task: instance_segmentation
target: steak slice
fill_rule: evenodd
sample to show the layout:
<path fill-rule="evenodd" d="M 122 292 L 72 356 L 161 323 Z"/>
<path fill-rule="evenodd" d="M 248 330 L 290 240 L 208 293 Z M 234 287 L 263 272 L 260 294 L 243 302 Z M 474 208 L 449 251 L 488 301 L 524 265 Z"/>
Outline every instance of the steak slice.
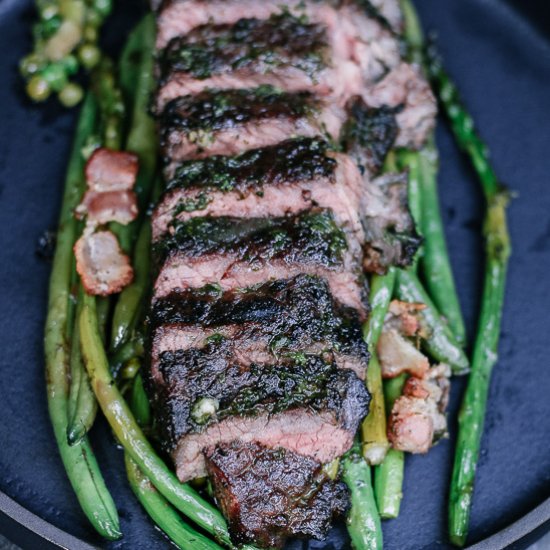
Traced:
<path fill-rule="evenodd" d="M 161 297 L 176 289 L 199 288 L 212 283 L 219 284 L 223 290 L 249 287 L 269 280 L 290 278 L 300 273 L 322 276 L 327 280 L 334 296 L 341 303 L 364 313 L 364 285 L 361 270 L 362 249 L 360 243 L 351 238 L 336 224 L 331 211 L 316 208 L 293 216 L 274 218 L 259 218 L 203 217 L 173 224 L 170 231 L 154 244 L 154 252 L 160 271 L 155 284 L 155 296 Z"/>
<path fill-rule="evenodd" d="M 363 242 L 364 236 L 360 213 L 363 190 L 362 178 L 357 168 L 348 156 L 330 151 L 327 142 L 314 138 L 296 138 L 268 147 L 249 151 L 237 156 L 217 156 L 183 163 L 178 166 L 172 179 L 167 182 L 166 190 L 153 215 L 153 240 L 158 239 L 175 220 L 184 221 L 196 216 L 269 217 L 279 217 L 300 212 L 316 206 L 332 209 L 338 225 L 353 233 L 356 240 Z"/>
<path fill-rule="evenodd" d="M 264 547 L 281 547 L 287 537 L 311 537 L 321 540 L 326 534 L 334 516 L 344 515 L 349 506 L 349 498 L 346 486 L 340 482 L 330 480 L 323 471 L 322 465 L 310 458 L 304 457 L 284 449 L 270 449 L 255 443 L 232 442 L 209 449 L 206 454 L 207 470 L 213 485 L 215 497 L 229 524 L 231 539 L 237 544 L 253 542 Z"/>
<path fill-rule="evenodd" d="M 218 361 L 213 361 L 206 350 L 192 349 L 161 353 L 159 357 L 157 378 L 151 378 L 153 404 L 162 445 L 172 456 L 176 465 L 176 473 L 182 482 L 205 475 L 204 449 L 239 439 L 243 441 L 256 441 L 270 448 L 281 447 L 323 462 L 329 462 L 349 449 L 361 421 L 367 413 L 370 397 L 363 382 L 350 370 L 342 369 L 320 357 L 304 356 L 303 360 L 283 359 L 269 365 L 252 364 L 247 367 L 233 363 L 222 355 Z"/>
<path fill-rule="evenodd" d="M 267 19 L 271 16 L 287 11 L 304 21 L 326 27 L 334 61 L 352 60 L 359 65 L 363 74 L 371 81 L 376 81 L 390 69 L 399 64 L 400 58 L 400 48 L 399 41 L 380 16 L 396 21 L 395 9 L 389 10 L 378 9 L 368 10 L 368 1 L 344 0 L 287 0 L 283 3 L 279 0 L 208 0 L 172 0 L 164 2 L 158 14 L 157 48 L 162 49 L 175 37 L 186 35 L 199 26 L 212 23 L 216 25 L 231 25 L 244 18 Z M 380 0 L 372 3 L 381 4 Z"/>
<path fill-rule="evenodd" d="M 162 154 L 167 165 L 167 174 L 171 176 L 175 162 L 219 154 L 236 154 L 252 149 L 273 145 L 292 136 L 316 137 L 328 135 L 337 138 L 345 118 L 344 110 L 334 105 L 325 103 L 311 92 L 284 92 L 271 86 L 266 85 L 251 89 L 207 90 L 194 95 L 187 95 L 171 100 L 166 106 L 160 117 Z"/>
<path fill-rule="evenodd" d="M 271 85 L 289 91 L 309 90 L 317 94 L 348 97 L 360 92 L 364 79 L 358 64 L 352 59 L 332 59 L 326 27 L 306 21 L 288 12 L 281 12 L 265 20 L 252 18 L 239 20 L 234 24 L 208 24 L 193 29 L 190 33 L 172 39 L 162 53 L 159 60 L 161 83 L 157 94 L 156 111 L 160 113 L 168 101 L 181 96 L 200 93 L 206 89 L 252 88 L 262 85 Z"/>
<path fill-rule="evenodd" d="M 322 355 L 325 359 L 334 361 L 339 367 L 353 370 L 360 378 L 364 379 L 368 361 L 367 347 L 362 337 L 361 320 L 354 310 L 343 307 L 335 302 L 326 283 L 321 279 L 301 274 L 294 279 L 273 281 L 251 289 L 242 289 L 220 293 L 212 289 L 176 292 L 154 302 L 148 319 L 152 338 L 151 373 L 153 377 L 158 377 L 157 360 L 163 352 L 194 349 L 205 350 L 205 356 L 216 362 L 223 357 L 246 367 L 252 364 L 271 364 L 279 358 L 303 360 L 305 355 Z"/>

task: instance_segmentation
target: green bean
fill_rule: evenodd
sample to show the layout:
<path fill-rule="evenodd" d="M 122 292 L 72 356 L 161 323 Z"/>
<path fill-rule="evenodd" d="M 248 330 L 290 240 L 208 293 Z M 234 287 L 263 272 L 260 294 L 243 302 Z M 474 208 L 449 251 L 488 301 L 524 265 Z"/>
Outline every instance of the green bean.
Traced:
<path fill-rule="evenodd" d="M 397 298 L 403 301 L 421 303 L 427 307 L 419 312 L 420 323 L 423 335 L 422 345 L 426 352 L 435 360 L 449 364 L 454 374 L 466 374 L 469 370 L 469 362 L 461 347 L 456 341 L 448 326 L 442 321 L 434 305 L 415 274 L 408 270 L 399 270 L 397 275 L 396 294 Z"/>
<path fill-rule="evenodd" d="M 370 410 L 362 425 L 363 456 L 370 465 L 381 464 L 389 447 L 386 431 L 386 413 L 385 409 L 381 370 L 376 353 L 376 346 L 390 302 L 396 277 L 395 269 L 391 268 L 385 276 L 374 275 L 371 279 L 370 301 L 371 309 L 368 321 L 364 328 L 364 337 L 371 355 L 367 372 L 367 387 L 371 396 Z"/>
<path fill-rule="evenodd" d="M 132 388 L 131 403 L 131 409 L 135 416 L 137 423 L 142 427 L 146 427 L 150 424 L 151 416 L 150 404 L 144 389 L 143 380 L 139 373 L 135 378 Z"/>
<path fill-rule="evenodd" d="M 71 297 L 71 273 L 73 269 L 73 245 L 76 238 L 76 221 L 73 216 L 73 210 L 79 203 L 84 188 L 83 173 L 84 164 L 81 154 L 81 149 L 94 130 L 96 106 L 92 97 L 88 96 L 83 106 L 74 142 L 66 179 L 55 253 L 50 281 L 48 309 L 45 331 L 46 380 L 47 386 L 48 408 L 58 448 L 68 476 L 82 509 L 96 530 L 103 536 L 109 539 L 115 539 L 121 536 L 116 508 L 102 477 L 94 455 L 86 437 L 72 447 L 68 445 L 67 438 L 69 342 L 66 337 L 71 331 L 67 326 Z"/>
<path fill-rule="evenodd" d="M 83 363 L 81 353 L 78 323 L 75 322 L 72 337 L 70 359 L 70 388 L 68 404 L 68 414 L 67 437 L 69 445 L 73 445 L 82 439 L 90 429 L 94 422 L 97 411 L 97 403 L 89 382 L 89 378 Z M 80 288 L 76 311 L 77 319 L 80 314 L 81 309 L 80 304 L 83 290 Z"/>
<path fill-rule="evenodd" d="M 374 477 L 374 490 L 379 513 L 382 519 L 392 519 L 398 517 L 403 496 L 402 488 L 404 476 L 404 462 L 405 458 L 403 452 L 390 448 L 382 464 L 376 467 Z M 403 388 L 407 375 L 403 374 L 395 378 L 384 381 L 384 391 L 386 411 L 390 413 L 397 398 L 402 394 Z"/>
<path fill-rule="evenodd" d="M 102 137 L 102 145 L 107 148 L 117 150 L 121 148 L 123 138 L 123 134 L 122 130 L 125 111 L 124 105 L 121 94 L 116 81 L 113 62 L 108 57 L 103 57 L 93 74 L 91 84 L 99 106 L 100 122 L 100 134 Z"/>
<path fill-rule="evenodd" d="M 444 70 L 440 60 L 432 49 L 429 66 L 430 74 L 438 90 L 440 100 L 450 121 L 456 141 L 472 162 L 484 193 L 487 205 L 484 228 L 486 262 L 483 293 L 478 333 L 474 345 L 472 368 L 459 414 L 459 426 L 449 501 L 449 530 L 451 542 L 462 547 L 466 541 L 477 465 L 492 370 L 497 360 L 497 356 L 508 263 L 511 250 L 506 217 L 506 208 L 509 201 L 509 193 L 500 184 L 490 163 L 487 148 L 477 133 L 471 117 L 462 104 L 457 89 Z"/>
<path fill-rule="evenodd" d="M 357 444 L 343 459 L 342 464 L 343 479 L 349 488 L 351 496 L 351 509 L 347 517 L 346 522 L 353 548 L 357 550 L 382 550 L 383 545 L 381 525 L 371 483 L 371 470 L 360 454 Z"/>
<path fill-rule="evenodd" d="M 157 141 L 154 122 L 147 112 L 147 108 L 154 81 L 153 74 L 153 59 L 150 53 L 154 49 L 155 31 L 154 16 L 146 16 L 129 39 L 141 47 L 138 84 L 134 82 L 133 111 L 132 123 L 126 145 L 127 149 L 138 155 L 140 164 L 136 187 L 141 212 L 146 209 L 154 186 L 160 186 L 160 180 L 156 182 L 157 156 Z M 150 248 L 151 232 L 150 225 L 148 221 L 134 222 L 124 229 L 125 241 L 133 241 L 134 233 L 138 231 L 133 255 L 134 281 L 121 293 L 114 312 L 111 336 L 111 348 L 114 352 L 127 340 L 139 316 L 139 309 L 145 296 L 150 280 Z M 135 73 L 135 66 L 130 63 L 131 56 L 128 52 L 121 60 L 121 78 L 123 82 Z M 134 51 L 129 45 L 126 52 Z"/>
<path fill-rule="evenodd" d="M 401 169 L 406 168 L 408 171 L 408 203 L 411 214 L 418 232 L 421 233 L 423 209 L 422 200 L 421 175 L 420 159 L 418 151 L 404 150 L 400 150 L 397 159 L 398 164 Z"/>
<path fill-rule="evenodd" d="M 396 277 L 396 270 L 392 266 L 384 276 L 377 275 L 373 275 L 371 279 L 370 286 L 369 302 L 371 309 L 368 321 L 365 326 L 364 331 L 364 337 L 369 348 L 374 348 L 378 341 L 384 322 L 394 288 Z"/>
<path fill-rule="evenodd" d="M 120 56 L 118 64 L 119 68 L 119 77 L 118 81 L 121 89 L 127 112 L 133 112 L 135 104 L 136 94 L 136 82 L 138 81 L 144 54 L 151 54 L 151 51 L 145 53 L 143 45 L 148 18 L 148 15 L 138 23 L 130 33 L 125 43 Z"/>
<path fill-rule="evenodd" d="M 422 231 L 424 238 L 423 255 L 421 259 L 421 267 L 426 287 L 436 306 L 446 320 L 451 331 L 459 345 L 464 346 L 466 339 L 466 332 L 449 259 L 439 204 L 436 176 L 437 172 L 437 153 L 431 140 L 419 154 L 422 186 L 423 205 L 422 222 Z"/>
<path fill-rule="evenodd" d="M 437 186 L 438 159 L 433 134 L 425 146 L 419 151 L 411 154 L 416 156 L 415 164 L 416 176 L 418 180 L 418 192 L 421 197 L 417 223 L 424 240 L 420 260 L 421 271 L 426 284 L 426 288 L 439 311 L 446 320 L 458 344 L 464 346 L 466 339 L 466 333 L 447 248 L 444 230 L 440 210 Z M 405 35 L 409 48 L 409 60 L 427 70 L 424 52 L 424 35 L 415 9 L 410 0 L 400 0 L 405 22 Z M 414 217 L 413 205 L 411 209 Z"/>
<path fill-rule="evenodd" d="M 145 437 L 113 380 L 98 329 L 95 301 L 92 297 L 84 295 L 83 308 L 79 321 L 83 355 L 95 395 L 106 418 L 118 439 L 130 457 L 164 497 L 176 508 L 223 544 L 232 545 L 223 516 L 203 499 L 188 484 L 181 484 L 155 452 Z"/>
<path fill-rule="evenodd" d="M 131 284 L 126 287 L 121 293 L 114 311 L 111 334 L 111 349 L 118 351 L 127 342 L 139 316 L 139 311 L 142 305 L 145 294 L 146 295 L 150 281 L 150 260 L 151 230 L 149 220 L 146 220 L 141 227 L 134 251 L 134 260 L 133 264 L 134 272 L 134 278 Z"/>
<path fill-rule="evenodd" d="M 128 478 L 132 490 L 145 510 L 157 525 L 171 540 L 177 547 L 186 550 L 211 550 L 221 548 L 218 544 L 199 533 L 187 525 L 164 497 L 160 494 L 132 460 L 126 452 L 125 462 Z"/>

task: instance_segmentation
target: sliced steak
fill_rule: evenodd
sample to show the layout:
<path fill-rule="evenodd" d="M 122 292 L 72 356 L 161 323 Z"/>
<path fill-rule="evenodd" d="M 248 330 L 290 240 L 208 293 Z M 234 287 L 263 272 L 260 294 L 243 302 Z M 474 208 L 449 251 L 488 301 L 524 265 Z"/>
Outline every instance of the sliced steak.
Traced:
<path fill-rule="evenodd" d="M 167 182 L 166 190 L 153 215 L 153 240 L 157 240 L 175 220 L 184 221 L 197 216 L 270 217 L 279 217 L 300 212 L 315 206 L 332 209 L 338 225 L 353 233 L 357 240 L 364 241 L 364 234 L 360 215 L 363 190 L 363 182 L 357 168 L 348 156 L 330 151 L 325 141 L 313 138 L 298 138 L 265 148 L 248 151 L 238 156 L 215 156 L 200 160 L 184 162 L 178 166 L 172 179 Z"/>
<path fill-rule="evenodd" d="M 249 287 L 269 280 L 290 278 L 300 273 L 318 275 L 326 279 L 335 298 L 343 304 L 354 308 L 359 312 L 364 312 L 363 289 L 361 270 L 362 253 L 360 244 L 336 224 L 331 211 L 316 208 L 296 215 L 277 218 L 261 218 L 201 217 L 182 222 L 178 221 L 171 226 L 171 230 L 155 243 L 154 250 L 157 263 L 161 268 L 155 284 L 155 296 L 161 297 L 176 289 L 199 288 L 212 283 L 219 284 L 223 290 Z"/>
<path fill-rule="evenodd" d="M 285 93 L 271 86 L 262 86 L 252 89 L 206 90 L 197 94 L 180 97 L 169 102 L 161 115 L 161 146 L 168 174 L 172 174 L 173 162 L 219 154 L 237 154 L 251 149 L 269 146 L 294 136 L 312 137 L 329 135 L 337 138 L 345 118 L 345 111 L 332 104 L 326 104 L 309 92 Z"/>
<path fill-rule="evenodd" d="M 368 411 L 369 395 L 363 382 L 351 370 L 341 369 L 319 357 L 307 356 L 301 361 L 282 359 L 271 365 L 250 365 L 246 368 L 222 356 L 216 361 L 211 360 L 207 350 L 190 349 L 163 353 L 159 356 L 157 377 L 151 379 L 153 403 L 162 444 L 173 457 L 178 477 L 182 482 L 205 475 L 204 450 L 213 446 L 238 440 L 256 441 L 269 448 L 283 447 L 304 456 L 309 456 L 321 462 L 328 462 L 341 455 L 350 448 L 358 426 Z"/>
<path fill-rule="evenodd" d="M 244 18 L 267 19 L 271 16 L 287 11 L 309 24 L 323 25 L 327 30 L 334 60 L 351 60 L 359 65 L 363 74 L 371 81 L 377 80 L 388 70 L 396 66 L 400 59 L 400 51 L 399 42 L 393 33 L 383 22 L 379 16 L 390 19 L 390 11 L 375 5 L 376 10 L 367 10 L 369 2 L 352 0 L 327 0 L 323 1 L 311 0 L 288 0 L 283 3 L 278 0 L 216 0 L 172 0 L 164 2 L 158 14 L 157 48 L 162 49 L 175 37 L 186 35 L 193 29 L 206 24 L 231 25 Z M 380 4 L 379 0 L 370 5 Z M 393 14 L 391 21 L 397 20 Z"/>
<path fill-rule="evenodd" d="M 326 283 L 319 278 L 301 275 L 293 279 L 269 282 L 254 288 L 222 292 L 209 288 L 192 291 L 176 292 L 154 302 L 149 318 L 151 337 L 151 375 L 158 376 L 157 359 L 163 352 L 194 349 L 201 350 L 216 363 L 222 358 L 247 366 L 251 364 L 271 364 L 279 358 L 301 361 L 308 355 L 319 355 L 336 363 L 339 367 L 353 370 L 362 380 L 365 376 L 368 360 L 368 352 L 362 336 L 361 319 L 354 310 L 343 307 L 335 302 Z"/>
<path fill-rule="evenodd" d="M 230 535 L 235 544 L 254 542 L 264 547 L 281 547 L 287 537 L 310 537 L 321 539 L 325 536 L 333 517 L 344 514 L 350 505 L 346 486 L 342 483 L 330 480 L 323 471 L 322 465 L 310 458 L 301 456 L 284 449 L 269 449 L 254 442 L 248 443 L 234 442 L 209 449 L 206 454 L 207 470 L 213 485 L 215 497 L 229 523 Z"/>
<path fill-rule="evenodd" d="M 253 88 L 262 85 L 271 85 L 286 91 L 299 91 L 308 90 L 320 95 L 328 95 L 345 98 L 360 92 L 365 79 L 358 64 L 353 59 L 332 59 L 326 27 L 308 22 L 287 12 L 272 15 L 268 20 L 252 19 L 242 19 L 233 24 L 208 24 L 192 30 L 189 34 L 172 39 L 162 53 L 159 62 L 161 81 L 156 100 L 156 111 L 160 113 L 168 101 L 178 97 L 199 93 L 207 89 Z"/>

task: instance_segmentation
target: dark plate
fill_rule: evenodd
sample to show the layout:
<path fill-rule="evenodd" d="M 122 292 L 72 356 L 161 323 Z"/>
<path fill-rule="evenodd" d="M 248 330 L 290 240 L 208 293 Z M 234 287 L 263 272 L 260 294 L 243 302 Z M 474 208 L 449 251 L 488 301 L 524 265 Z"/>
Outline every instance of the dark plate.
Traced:
<path fill-rule="evenodd" d="M 543 0 L 510 4 L 495 0 L 418 0 L 418 6 L 426 27 L 439 30 L 441 49 L 486 140 L 490 143 L 497 172 L 518 194 L 510 210 L 513 250 L 498 366 L 494 373 L 478 472 L 471 526 L 471 542 L 481 541 L 503 529 L 507 529 L 478 548 L 500 548 L 527 535 L 537 537 L 550 517 L 549 502 L 530 515 L 526 515 L 550 497 L 550 379 L 548 372 L 550 237 L 550 50 L 548 8 Z M 124 540 L 109 545 L 95 537 L 80 510 L 62 469 L 47 416 L 43 371 L 42 338 L 50 264 L 34 254 L 38 237 L 46 229 L 55 228 L 65 166 L 73 129 L 74 113 L 66 113 L 52 103 L 37 109 L 24 100 L 15 63 L 29 48 L 31 1 L 0 0 L 0 125 L 0 218 L 2 222 L 0 237 L 1 282 L 0 289 L 0 490 L 23 506 L 0 497 L 0 507 L 15 520 L 2 519 L 3 530 L 27 548 L 45 548 L 49 539 L 73 550 L 81 546 L 74 539 L 62 541 L 69 534 L 95 545 L 111 549 L 167 548 L 168 543 L 146 518 L 126 484 L 121 454 L 105 425 L 100 422 L 93 432 L 94 447 L 120 511 Z M 441 154 L 441 195 L 451 255 L 471 339 L 474 334 L 479 303 L 482 267 L 481 228 L 483 200 L 470 169 L 457 152 L 448 133 L 441 125 L 437 133 Z M 464 381 L 454 382 L 450 412 L 451 438 L 441 443 L 425 457 L 408 457 L 401 518 L 384 524 L 385 548 L 400 550 L 446 548 L 446 500 L 453 452 L 456 412 Z M 124 41 L 125 30 L 139 15 L 135 0 L 118 2 L 118 16 L 110 27 L 109 47 L 114 50 Z M 309 548 L 347 548 L 344 528 L 336 526 L 326 543 L 311 542 Z M 36 531 L 42 542 L 30 536 Z"/>

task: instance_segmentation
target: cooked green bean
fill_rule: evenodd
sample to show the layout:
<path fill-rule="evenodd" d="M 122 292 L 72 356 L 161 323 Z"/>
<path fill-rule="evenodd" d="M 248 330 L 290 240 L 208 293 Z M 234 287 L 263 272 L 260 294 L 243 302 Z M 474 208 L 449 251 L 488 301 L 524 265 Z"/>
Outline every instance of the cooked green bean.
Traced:
<path fill-rule="evenodd" d="M 128 343 L 130 335 L 139 317 L 139 313 L 150 282 L 150 260 L 151 230 L 149 221 L 143 223 L 135 246 L 133 266 L 134 270 L 134 280 L 121 293 L 118 299 L 113 316 L 111 335 L 111 348 L 117 351 L 117 355 L 122 346 Z"/>
<path fill-rule="evenodd" d="M 369 413 L 362 424 L 363 455 L 366 461 L 372 465 L 380 464 L 383 460 L 389 446 L 386 431 L 386 415 L 381 372 L 379 363 L 376 354 L 376 344 L 380 335 L 392 294 L 396 276 L 395 269 L 391 268 L 385 276 L 374 275 L 371 279 L 370 301 L 371 309 L 368 321 L 365 325 L 364 332 L 364 337 L 371 355 L 367 372 L 367 387 L 371 395 L 371 400 Z"/>
<path fill-rule="evenodd" d="M 421 259 L 421 270 L 429 293 L 439 311 L 446 320 L 450 329 L 458 344 L 464 346 L 466 339 L 466 332 L 449 259 L 439 204 L 436 175 L 437 175 L 437 154 L 434 144 L 430 141 L 419 154 L 421 175 L 423 204 L 422 221 L 422 231 L 424 238 L 423 255 Z"/>
<path fill-rule="evenodd" d="M 154 186 L 160 186 L 160 182 L 156 181 L 157 157 L 157 139 L 153 120 L 148 114 L 147 109 L 151 91 L 154 84 L 152 51 L 154 46 L 155 34 L 155 25 L 153 16 L 147 16 L 134 32 L 141 37 L 141 60 L 138 81 L 134 84 L 135 92 L 131 127 L 125 148 L 138 155 L 140 166 L 136 186 L 141 212 L 147 208 Z M 135 232 L 138 231 L 133 255 L 134 275 L 134 282 L 123 290 L 114 311 L 111 337 L 111 349 L 116 350 L 127 340 L 138 319 L 140 306 L 146 293 L 150 275 L 150 247 L 151 231 L 149 222 L 142 222 L 139 228 L 139 220 L 129 225 L 124 231 L 126 241 L 133 241 Z M 125 63 L 121 63 L 121 78 L 133 71 L 128 59 Z"/>
<path fill-rule="evenodd" d="M 132 490 L 145 510 L 156 524 L 171 540 L 177 547 L 183 550 L 210 550 L 221 549 L 218 544 L 188 526 L 170 504 L 155 488 L 148 479 L 140 470 L 127 453 L 125 453 L 125 462 L 128 479 Z"/>
<path fill-rule="evenodd" d="M 158 142 L 154 120 L 149 114 L 149 103 L 155 83 L 153 72 L 153 54 L 156 28 L 154 18 L 152 14 L 145 17 L 136 28 L 134 32 L 142 36 L 139 43 L 141 47 L 140 61 L 133 87 L 133 93 L 129 98 L 130 125 L 125 143 L 125 149 L 137 155 L 139 160 L 139 171 L 134 189 L 138 199 L 138 204 L 141 215 L 138 219 L 119 230 L 118 235 L 123 247 L 127 251 L 132 250 L 148 206 L 156 175 L 158 154 Z M 123 57 L 120 64 L 120 77 L 123 82 L 136 73 L 134 65 L 130 63 L 130 59 Z"/>
<path fill-rule="evenodd" d="M 449 501 L 449 530 L 451 542 L 462 547 L 466 541 L 478 458 L 492 370 L 497 360 L 497 356 L 505 288 L 507 269 L 511 249 L 506 217 L 506 208 L 509 201 L 509 193 L 500 184 L 490 163 L 487 148 L 477 133 L 471 117 L 462 104 L 457 89 L 444 70 L 438 55 L 432 50 L 430 54 L 429 71 L 438 91 L 440 100 L 450 121 L 456 141 L 470 159 L 478 176 L 487 204 L 484 229 L 486 262 L 484 284 L 478 334 L 475 340 L 471 372 L 459 415 L 459 426 Z"/>
<path fill-rule="evenodd" d="M 89 382 L 89 378 L 83 363 L 80 346 L 80 341 L 78 323 L 75 322 L 71 342 L 70 365 L 70 388 L 68 404 L 68 415 L 67 438 L 69 445 L 73 445 L 82 439 L 90 429 L 93 424 L 97 411 L 97 403 Z M 81 310 L 80 304 L 82 295 L 82 289 L 80 289 L 77 303 L 76 314 L 76 318 L 79 317 Z"/>
<path fill-rule="evenodd" d="M 343 481 L 349 486 L 351 497 L 351 508 L 346 521 L 348 532 L 350 536 L 353 548 L 357 550 L 382 550 L 383 545 L 381 524 L 373 492 L 371 480 L 371 469 L 363 459 L 357 445 L 342 459 Z"/>
<path fill-rule="evenodd" d="M 71 273 L 74 265 L 73 252 L 77 224 L 73 214 L 74 208 L 79 204 L 84 187 L 83 174 L 84 162 L 80 151 L 94 130 L 96 111 L 96 103 L 89 95 L 83 106 L 78 125 L 68 168 L 57 236 L 57 242 L 50 281 L 48 309 L 45 332 L 46 380 L 49 412 L 60 454 L 70 481 L 84 512 L 96 530 L 106 538 L 115 539 L 121 536 L 116 508 L 102 477 L 94 455 L 86 437 L 70 447 L 67 440 L 69 344 L 67 338 L 72 330 L 66 325 L 69 314 L 71 297 Z"/>

